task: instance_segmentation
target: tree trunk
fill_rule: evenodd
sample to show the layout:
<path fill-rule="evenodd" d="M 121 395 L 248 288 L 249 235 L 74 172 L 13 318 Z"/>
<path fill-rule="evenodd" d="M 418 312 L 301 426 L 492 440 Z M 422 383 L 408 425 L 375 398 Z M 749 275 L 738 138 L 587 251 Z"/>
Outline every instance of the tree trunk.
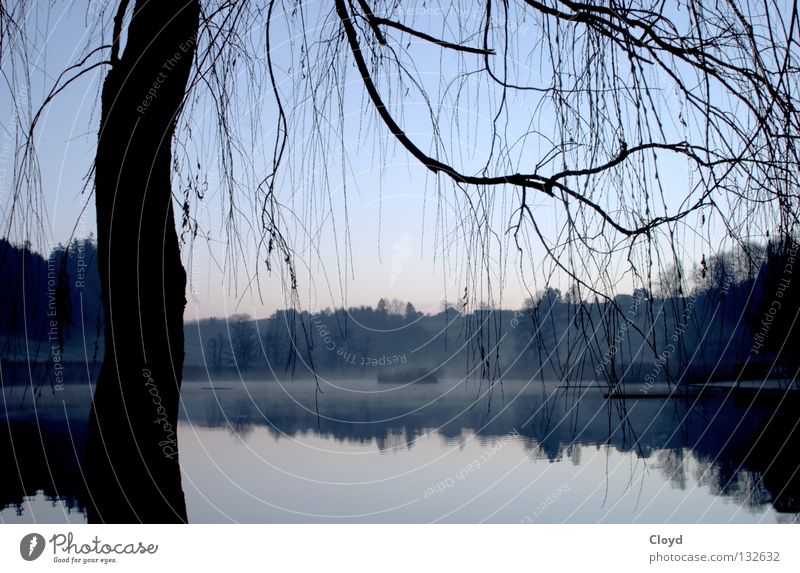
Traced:
<path fill-rule="evenodd" d="M 100 131 L 96 159 L 96 202 L 99 267 L 105 317 L 105 352 L 90 414 L 86 477 L 90 503 L 88 509 L 89 522 L 154 523 L 185 522 L 187 518 L 180 473 L 176 431 L 184 354 L 183 319 L 186 277 L 181 261 L 171 197 L 172 142 L 176 121 L 181 110 L 193 59 L 199 20 L 199 0 L 136 0 L 122 57 L 112 54 L 112 66 L 103 85 Z"/>

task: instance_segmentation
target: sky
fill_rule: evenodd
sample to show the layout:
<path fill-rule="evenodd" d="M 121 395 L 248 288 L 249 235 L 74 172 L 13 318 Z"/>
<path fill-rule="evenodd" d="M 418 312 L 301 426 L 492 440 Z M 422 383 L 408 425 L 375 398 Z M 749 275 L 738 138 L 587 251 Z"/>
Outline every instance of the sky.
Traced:
<path fill-rule="evenodd" d="M 213 119 L 202 102 L 192 107 L 186 125 L 197 126 L 193 153 L 204 161 L 200 170 L 209 183 L 204 200 L 192 204 L 201 231 L 195 241 L 184 245 L 184 259 L 190 282 L 186 319 L 244 313 L 261 318 L 296 301 L 309 310 L 336 306 L 375 305 L 380 297 L 411 301 L 423 312 L 438 313 L 443 300 L 454 303 L 468 290 L 471 304 L 488 301 L 497 306 L 519 309 L 524 299 L 544 286 L 544 278 L 555 268 L 554 282 L 564 290 L 568 285 L 552 262 L 544 263 L 542 246 L 523 241 L 523 252 L 517 251 L 510 229 L 518 202 L 517 192 L 500 186 L 484 196 L 457 188 L 442 177 L 433 176 L 393 140 L 366 101 L 360 80 L 350 72 L 340 85 L 330 89 L 345 91 L 340 109 L 344 129 L 331 117 L 326 139 L 318 137 L 302 114 L 292 129 L 291 156 L 278 183 L 285 232 L 293 249 L 298 277 L 297 300 L 293 301 L 286 290 L 285 267 L 278 264 L 270 274 L 259 261 L 259 199 L 251 194 L 255 179 L 242 177 L 237 205 L 243 213 L 237 221 L 240 240 L 232 244 L 226 228 L 226 192 L 214 153 L 215 138 L 207 130 Z M 87 183 L 96 142 L 99 86 L 105 71 L 100 67 L 68 87 L 47 107 L 37 130 L 37 154 L 41 175 L 42 205 L 36 208 L 44 234 L 35 234 L 34 247 L 44 252 L 53 244 L 95 232 L 92 186 Z M 90 25 L 103 3 L 57 2 L 50 8 L 34 2 L 30 28 L 38 30 L 30 102 L 41 102 L 63 68 L 79 60 L 88 43 L 98 44 Z M 484 129 L 492 117 L 492 99 L 463 96 L 451 99 L 449 93 L 438 101 L 453 103 L 444 121 L 442 153 L 468 165 L 480 167 L 490 148 Z M 246 95 L 235 112 L 243 138 L 253 137 L 236 167 L 248 168 L 253 176 L 266 173 L 275 133 L 275 105 L 271 97 Z M 552 111 L 528 108 L 526 101 L 510 101 L 506 128 L 511 137 L 510 153 L 522 166 L 535 163 L 543 144 L 518 145 L 512 140 L 527 129 L 522 117 L 553 119 Z M 14 136 L 10 127 L 16 119 L 5 88 L 0 96 L 2 146 L 0 150 L 0 203 L 6 222 L 12 182 Z M 398 113 L 407 132 L 424 147 L 433 139 L 424 112 L 426 102 L 410 93 Z M 446 75 L 437 73 L 443 63 L 428 45 L 406 47 L 419 63 L 416 71 L 436 94 L 446 92 Z M 528 198 L 542 232 L 558 246 L 565 214 L 545 197 Z M 297 70 L 288 70 L 289 52 L 297 47 L 276 24 L 274 55 L 285 75 L 278 79 L 287 98 L 291 95 Z M 696 233 L 696 221 L 680 231 L 679 246 L 687 261 L 698 260 L 718 231 L 709 229 L 706 238 Z M 629 292 L 634 286 L 623 254 L 601 259 L 597 265 L 613 279 L 617 292 Z M 662 164 L 668 201 L 678 197 L 691 182 L 685 163 Z M 540 71 L 524 61 L 517 63 L 519 76 L 535 77 Z M 587 259 L 587 283 L 598 272 Z M 250 129 L 254 117 L 263 124 L 260 133 Z M 393 78 L 377 78 L 386 91 Z M 536 30 L 522 29 L 521 38 L 530 38 Z M 441 16 L 419 13 L 417 21 Z M 176 202 L 183 182 L 176 177 Z M 531 241 L 531 230 L 526 228 L 525 241 Z M 467 129 L 454 125 L 460 117 Z M 262 30 L 249 30 L 258 39 Z"/>

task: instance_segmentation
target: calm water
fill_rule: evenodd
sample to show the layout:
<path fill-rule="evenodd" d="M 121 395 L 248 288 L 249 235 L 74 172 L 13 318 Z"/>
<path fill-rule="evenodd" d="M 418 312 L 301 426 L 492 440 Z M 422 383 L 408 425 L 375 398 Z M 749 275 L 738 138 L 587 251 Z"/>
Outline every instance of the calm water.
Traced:
<path fill-rule="evenodd" d="M 727 388 L 686 399 L 605 400 L 599 387 L 566 388 L 540 382 L 504 381 L 502 387 L 447 379 L 436 384 L 390 385 L 371 380 L 321 381 L 319 393 L 313 381 L 253 382 L 185 383 L 179 436 L 189 517 L 194 522 L 435 522 L 797 522 L 800 486 L 797 399 L 781 394 L 732 396 Z M 71 386 L 55 395 L 46 392 L 35 401 L 19 386 L 4 389 L 1 415 L 0 454 L 5 469 L 0 480 L 0 518 L 3 522 L 84 521 L 81 465 L 90 387 Z"/>

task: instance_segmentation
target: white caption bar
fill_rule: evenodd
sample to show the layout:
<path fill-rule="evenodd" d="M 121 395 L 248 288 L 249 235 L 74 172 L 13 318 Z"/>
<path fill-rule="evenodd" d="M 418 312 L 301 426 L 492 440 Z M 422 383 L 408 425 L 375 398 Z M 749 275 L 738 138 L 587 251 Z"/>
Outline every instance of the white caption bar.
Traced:
<path fill-rule="evenodd" d="M 800 529 L 791 525 L 344 525 L 302 525 L 73 526 L 35 525 L 0 525 L 0 563 L 3 571 L 168 571 L 180 567 L 182 572 L 223 570 L 227 573 L 254 568 L 275 571 L 375 572 L 474 571 L 550 571 L 565 567 L 574 570 L 629 572 L 656 571 L 800 571 Z"/>

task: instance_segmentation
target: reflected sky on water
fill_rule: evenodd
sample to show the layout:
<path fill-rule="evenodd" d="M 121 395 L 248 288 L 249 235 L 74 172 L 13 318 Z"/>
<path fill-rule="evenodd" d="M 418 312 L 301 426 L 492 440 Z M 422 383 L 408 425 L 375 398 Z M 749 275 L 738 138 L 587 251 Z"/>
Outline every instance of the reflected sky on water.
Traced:
<path fill-rule="evenodd" d="M 793 394 L 778 392 L 733 392 L 726 388 L 678 399 L 652 398 L 607 400 L 598 386 L 570 387 L 516 380 L 488 386 L 486 382 L 449 380 L 424 384 L 382 384 L 370 379 L 325 381 L 251 382 L 185 383 L 179 432 L 184 485 L 191 522 L 689 522 L 795 522 L 798 513 L 797 402 Z M 59 522 L 84 520 L 85 497 L 81 469 L 90 388 L 73 386 L 53 395 L 46 390 L 35 402 L 20 386 L 4 389 L 5 412 L 0 450 L 6 468 L 18 468 L 17 474 L 5 472 L 0 485 L 0 517 L 5 522 L 32 521 Z M 663 389 L 650 389 L 656 397 Z"/>

